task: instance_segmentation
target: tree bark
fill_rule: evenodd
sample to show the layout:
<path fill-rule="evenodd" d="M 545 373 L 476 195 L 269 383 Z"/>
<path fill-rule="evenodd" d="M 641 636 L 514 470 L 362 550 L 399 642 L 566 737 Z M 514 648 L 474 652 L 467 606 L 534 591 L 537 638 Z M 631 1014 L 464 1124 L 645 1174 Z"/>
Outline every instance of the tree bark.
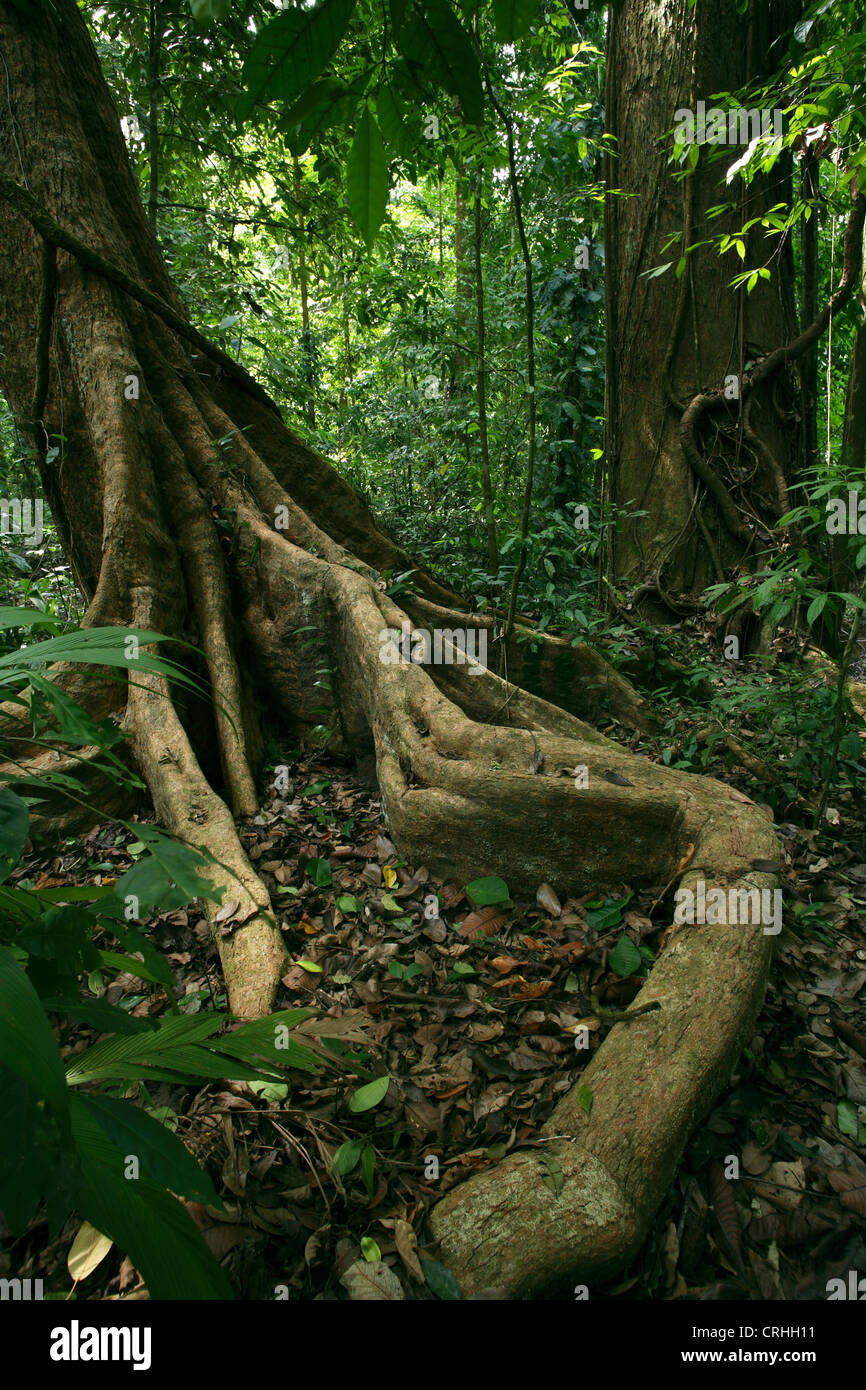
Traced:
<path fill-rule="evenodd" d="M 614 504 L 648 514 L 626 520 L 614 540 L 613 570 L 621 583 L 654 586 L 659 603 L 649 611 L 664 612 L 664 592 L 698 592 L 733 569 L 751 566 L 787 505 L 786 474 L 801 453 L 795 435 L 794 402 L 800 403 L 800 383 L 790 368 L 747 399 L 742 380 L 750 364 L 796 335 L 791 248 L 755 225 L 745 237 L 745 261 L 705 244 L 690 255 L 680 280 L 672 269 L 651 279 L 647 273 L 664 262 L 678 262 L 690 246 L 741 227 L 787 197 L 791 161 L 784 155 L 770 175 L 725 187 L 725 172 L 746 146 L 730 145 L 721 163 L 708 161 L 714 146 L 701 146 L 698 166 L 680 182 L 669 163 L 676 112 L 729 90 L 767 73 L 773 42 L 794 19 L 798 0 L 774 0 L 740 15 L 727 0 L 705 0 L 695 9 L 682 0 L 627 0 L 612 20 L 607 57 L 607 128 L 616 138 L 616 158 L 609 161 L 606 230 L 608 350 L 606 453 Z M 723 390 L 739 392 L 712 419 L 685 417 L 686 407 L 703 393 Z M 727 287 L 737 271 L 770 265 L 772 280 L 760 280 L 750 295 Z M 724 203 L 729 207 L 722 217 L 709 217 L 709 209 Z"/>

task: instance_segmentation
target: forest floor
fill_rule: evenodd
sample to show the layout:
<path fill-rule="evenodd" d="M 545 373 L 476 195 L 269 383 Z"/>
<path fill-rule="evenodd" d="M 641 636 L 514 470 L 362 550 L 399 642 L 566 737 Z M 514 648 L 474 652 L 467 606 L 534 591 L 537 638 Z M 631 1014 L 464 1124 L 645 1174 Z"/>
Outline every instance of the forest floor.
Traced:
<path fill-rule="evenodd" d="M 365 1263 L 383 1260 L 390 1272 L 373 1293 L 375 1297 L 458 1298 L 459 1289 L 425 1234 L 425 1213 L 448 1188 L 518 1147 L 545 1147 L 539 1131 L 613 1023 L 596 1011 L 624 1009 L 639 990 L 673 915 L 663 886 L 560 899 L 544 884 L 534 900 L 472 904 L 463 884 L 435 882 L 423 865 L 404 864 L 387 835 L 379 801 L 339 759 L 295 751 L 289 790 L 267 792 L 261 813 L 242 827 L 242 839 L 271 893 L 292 959 L 277 1007 L 307 1006 L 323 1016 L 337 1068 L 287 1073 L 287 1086 L 221 1082 L 201 1088 L 135 1082 L 130 1090 L 179 1133 L 213 1178 L 225 1210 L 187 1205 L 242 1299 L 365 1297 Z M 785 913 L 765 1007 L 730 1084 L 688 1145 L 675 1182 L 637 1259 L 615 1285 L 589 1290 L 591 1299 L 826 1298 L 828 1279 L 866 1268 L 866 873 L 862 820 L 848 807 L 841 823 L 818 832 L 788 820 L 779 824 Z M 180 1009 L 225 1008 L 215 944 L 203 915 L 192 909 L 160 915 L 148 932 L 175 968 Z M 52 851 L 33 851 L 19 874 L 37 888 L 111 883 L 143 849 L 113 823 Z M 45 1224 L 31 1226 L 14 1249 L 15 1273 L 44 1279 L 46 1291 L 69 1291 L 66 1257 L 77 1221 L 48 1242 Z M 130 1262 L 113 1250 L 73 1295 L 82 1299 L 147 1296 Z M 138 1016 L 157 1017 L 168 1008 L 165 993 L 129 973 L 110 982 L 103 996 Z M 386 1075 L 390 1085 L 380 1103 L 356 1114 L 347 1102 L 368 1081 Z M 59 1038 L 66 1053 L 93 1042 L 92 1030 L 71 1023 Z M 745 771 L 709 768 L 760 801 L 756 784 Z M 632 750 L 659 760 L 663 743 L 634 737 Z M 544 1180 L 556 1192 L 562 1176 L 553 1157 Z M 499 896 L 488 878 L 475 896 Z M 440 913 L 431 919 L 431 893 L 439 894 Z"/>

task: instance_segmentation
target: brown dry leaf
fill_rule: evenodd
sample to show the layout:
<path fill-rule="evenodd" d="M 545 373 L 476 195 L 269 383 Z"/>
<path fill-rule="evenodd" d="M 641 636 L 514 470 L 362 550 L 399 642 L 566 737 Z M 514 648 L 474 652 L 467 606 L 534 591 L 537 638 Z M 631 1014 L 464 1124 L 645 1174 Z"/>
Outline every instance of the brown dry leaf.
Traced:
<path fill-rule="evenodd" d="M 772 1158 L 764 1149 L 753 1140 L 749 1140 L 745 1145 L 742 1152 L 742 1162 L 746 1172 L 753 1176 L 760 1176 L 771 1166 Z"/>
<path fill-rule="evenodd" d="M 722 1165 L 714 1160 L 708 1167 L 708 1181 L 709 1193 L 716 1219 L 720 1239 L 728 1257 L 733 1259 L 735 1266 L 739 1272 L 743 1273 L 742 1242 L 739 1215 L 732 1185 L 725 1175 Z"/>
<path fill-rule="evenodd" d="M 338 1017 L 328 1016 L 306 1019 L 292 1030 L 293 1034 L 306 1034 L 316 1037 L 338 1038 L 349 1042 L 368 1043 L 369 1018 L 360 1010 L 346 1010 Z"/>
<path fill-rule="evenodd" d="M 234 898 L 220 908 L 214 916 L 212 920 L 217 923 L 226 921 L 233 916 L 240 906 L 240 899 Z"/>
<path fill-rule="evenodd" d="M 453 882 L 449 882 L 440 886 L 438 890 L 439 897 L 443 908 L 447 910 L 455 907 L 465 896 L 463 887 Z"/>
<path fill-rule="evenodd" d="M 805 1189 L 805 1176 L 802 1158 L 792 1162 L 778 1160 L 768 1168 L 758 1189 L 759 1195 L 782 1211 L 793 1211 L 801 1204 Z"/>
<path fill-rule="evenodd" d="M 862 1215 L 866 1215 L 866 1180 L 860 1175 L 847 1168 L 840 1168 L 827 1170 L 827 1178 L 833 1188 L 840 1196 L 843 1206 Z"/>
<path fill-rule="evenodd" d="M 490 962 L 491 967 L 500 974 L 505 974 L 516 968 L 527 965 L 527 961 L 520 961 L 515 958 L 506 955 L 494 957 Z"/>
<path fill-rule="evenodd" d="M 571 942 L 562 942 L 550 948 L 550 954 L 559 959 L 565 959 L 571 961 L 575 961 L 587 954 L 588 948 L 586 943 L 582 941 L 575 941 Z"/>
<path fill-rule="evenodd" d="M 680 1246 L 675 1222 L 671 1221 L 667 1225 L 663 1245 L 665 1260 L 665 1287 L 670 1288 L 674 1283 L 679 1256 Z"/>
<path fill-rule="evenodd" d="M 555 981 L 551 980 L 531 982 L 521 979 L 513 982 L 514 986 L 512 997 L 518 1000 L 539 998 L 545 994 L 554 987 Z"/>
<path fill-rule="evenodd" d="M 350 1301 L 397 1301 L 406 1298 L 403 1289 L 397 1277 L 389 1267 L 382 1262 L 371 1262 L 361 1259 L 354 1262 L 340 1277 L 340 1281 L 348 1291 Z"/>
<path fill-rule="evenodd" d="M 119 1288 L 121 1292 L 125 1289 L 138 1278 L 136 1269 L 129 1257 L 125 1256 L 121 1263 L 119 1271 Z"/>
<path fill-rule="evenodd" d="M 815 1212 L 797 1211 L 783 1214 L 775 1213 L 754 1219 L 750 1222 L 748 1230 L 751 1238 L 761 1244 L 774 1240 L 780 1245 L 791 1246 L 812 1242 L 819 1236 L 832 1228 L 832 1222 Z"/>
<path fill-rule="evenodd" d="M 676 867 L 674 877 L 678 876 L 683 872 L 690 862 L 695 852 L 695 844 L 689 843 L 686 848 L 685 852 Z"/>
<path fill-rule="evenodd" d="M 286 975 L 282 977 L 281 982 L 288 990 L 299 991 L 315 992 L 319 985 L 321 978 L 317 975 L 312 975 L 299 966 L 294 966 Z"/>
<path fill-rule="evenodd" d="M 500 912 L 495 905 L 489 905 L 480 908 L 468 914 L 458 926 L 458 933 L 461 937 L 469 938 L 480 934 L 487 937 L 497 934 L 508 919 L 507 914 Z"/>
<path fill-rule="evenodd" d="M 241 1224 L 216 1225 L 203 1231 L 203 1237 L 215 1259 L 219 1261 L 246 1238 L 256 1234 L 255 1228 L 249 1225 Z"/>
<path fill-rule="evenodd" d="M 554 917 L 560 917 L 562 910 L 560 901 L 552 886 L 545 882 L 540 885 L 536 894 L 536 901 L 540 907 Z"/>
<path fill-rule="evenodd" d="M 410 1223 L 402 1219 L 394 1219 L 394 1238 L 397 1251 L 410 1276 L 417 1284 L 424 1284 L 423 1275 L 417 1253 L 417 1242 L 415 1233 Z"/>
<path fill-rule="evenodd" d="M 485 1042 L 490 1041 L 502 1035 L 505 1026 L 499 1022 L 490 1024 L 479 1022 L 474 1022 L 469 1026 L 468 1033 L 473 1042 Z"/>

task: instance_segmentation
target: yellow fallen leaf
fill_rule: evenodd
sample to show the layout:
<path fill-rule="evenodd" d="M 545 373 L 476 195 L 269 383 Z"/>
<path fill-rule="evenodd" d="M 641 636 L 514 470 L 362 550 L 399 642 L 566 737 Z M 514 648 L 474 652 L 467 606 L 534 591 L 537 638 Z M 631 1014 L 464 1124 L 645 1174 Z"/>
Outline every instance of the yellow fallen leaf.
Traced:
<path fill-rule="evenodd" d="M 383 875 L 385 886 L 389 889 L 393 887 L 397 881 L 397 874 L 393 867 L 385 866 L 383 869 Z"/>
<path fill-rule="evenodd" d="M 94 1271 L 112 1248 L 113 1241 L 98 1231 L 87 1222 L 83 1222 L 74 1239 L 67 1258 L 67 1268 L 72 1280 L 77 1281 L 85 1279 Z"/>

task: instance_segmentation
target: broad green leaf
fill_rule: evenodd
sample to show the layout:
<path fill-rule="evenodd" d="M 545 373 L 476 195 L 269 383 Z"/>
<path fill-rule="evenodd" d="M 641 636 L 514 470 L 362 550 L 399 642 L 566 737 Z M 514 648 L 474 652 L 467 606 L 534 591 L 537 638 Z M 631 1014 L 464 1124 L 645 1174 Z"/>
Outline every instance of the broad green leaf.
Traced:
<path fill-rule="evenodd" d="M 390 1075 L 380 1077 L 355 1091 L 350 1098 L 348 1103 L 350 1112 L 361 1113 L 373 1108 L 381 1102 L 387 1093 L 390 1080 Z"/>
<path fill-rule="evenodd" d="M 0 1063 L 19 1075 L 52 1110 L 62 1128 L 68 1131 L 69 1119 L 69 1097 L 61 1057 L 43 1006 L 22 967 L 5 947 L 0 946 Z"/>
<path fill-rule="evenodd" d="M 332 871 L 330 863 L 327 859 L 312 858 L 307 861 L 306 870 L 308 876 L 313 883 L 319 887 L 329 886 L 332 882 Z"/>
<path fill-rule="evenodd" d="M 342 1176 L 350 1174 L 354 1169 L 359 1161 L 364 1144 L 360 1139 L 343 1143 L 335 1152 L 332 1162 L 337 1172 Z"/>
<path fill-rule="evenodd" d="M 183 1198 L 222 1208 L 222 1204 L 211 1182 L 179 1138 L 164 1125 L 131 1102 L 102 1095 L 82 1095 L 79 1099 L 103 1130 L 125 1155 L 135 1155 L 145 1176 Z"/>
<path fill-rule="evenodd" d="M 207 23 L 221 20 L 226 18 L 230 12 L 233 0 L 188 0 L 192 14 L 198 23 Z"/>
<path fill-rule="evenodd" d="M 643 960 L 639 950 L 628 936 L 624 934 L 619 939 L 610 957 L 610 967 L 618 975 L 623 978 L 632 975 L 641 967 Z"/>
<path fill-rule="evenodd" d="M 466 885 L 466 894 L 476 906 L 491 905 L 501 903 L 509 900 L 509 890 L 504 880 L 496 876 L 488 876 L 474 881 Z"/>
<path fill-rule="evenodd" d="M 71 996 L 55 996 L 41 999 L 45 1011 L 75 1019 L 92 1027 L 101 1033 L 113 1033 L 129 1035 L 153 1031 L 157 1025 L 150 1019 L 134 1017 L 124 1010 L 101 999 L 81 999 Z"/>
<path fill-rule="evenodd" d="M 450 1269 L 439 1261 L 425 1259 L 420 1262 L 425 1282 L 439 1300 L 454 1301 L 462 1299 L 462 1293 L 458 1281 Z"/>
<path fill-rule="evenodd" d="M 216 1298 L 231 1299 L 230 1285 L 186 1210 L 174 1196 L 143 1176 L 132 1182 L 125 1177 L 125 1154 L 112 1142 L 90 1112 L 82 1096 L 70 1096 L 74 1136 L 83 1165 L 76 1192 L 76 1206 L 85 1219 L 111 1239 L 130 1259 L 143 1277 L 152 1298 L 179 1300 Z"/>
<path fill-rule="evenodd" d="M 405 115 L 402 103 L 389 82 L 379 92 L 376 99 L 376 109 L 381 133 L 388 144 L 400 154 L 406 156 L 411 154 L 415 144 L 415 140 L 405 120 Z"/>
<path fill-rule="evenodd" d="M 261 101 L 291 102 L 320 77 L 335 53 L 346 31 L 354 9 L 355 0 L 323 0 L 316 6 L 285 11 L 260 30 L 244 65 L 242 79 L 245 89 L 237 102 L 236 114 L 239 121 L 245 120 L 255 104 Z"/>
<path fill-rule="evenodd" d="M 578 1091 L 577 1098 L 579 1107 L 588 1115 L 591 1113 L 593 1102 L 593 1094 L 589 1085 L 581 1085 Z"/>
<path fill-rule="evenodd" d="M 372 1237 L 366 1236 L 361 1238 L 361 1250 L 364 1257 L 368 1262 L 380 1262 L 382 1257 L 381 1249 Z"/>
<path fill-rule="evenodd" d="M 484 99 L 479 65 L 469 36 L 446 0 L 414 0 L 411 20 L 403 35 L 402 46 L 404 56 L 428 69 L 444 89 L 459 99 L 465 119 L 471 123 L 477 123 L 482 119 Z"/>
<path fill-rule="evenodd" d="M 7 786 L 0 786 L 0 877 L 5 878 L 18 861 L 24 849 L 29 829 L 29 810 L 24 801 Z"/>
<path fill-rule="evenodd" d="M 371 249 L 384 218 L 388 199 L 388 163 L 380 132 L 370 110 L 366 108 L 361 116 L 349 154 L 346 171 L 346 193 L 349 209 L 367 247 Z"/>
<path fill-rule="evenodd" d="M 534 18 L 539 9 L 538 0 L 494 0 L 494 12 L 497 42 L 510 44 L 527 33 Z"/>
<path fill-rule="evenodd" d="M 837 1124 L 840 1132 L 850 1137 L 856 1141 L 858 1137 L 859 1129 L 858 1111 L 855 1105 L 849 1100 L 842 1099 L 837 1102 Z"/>

